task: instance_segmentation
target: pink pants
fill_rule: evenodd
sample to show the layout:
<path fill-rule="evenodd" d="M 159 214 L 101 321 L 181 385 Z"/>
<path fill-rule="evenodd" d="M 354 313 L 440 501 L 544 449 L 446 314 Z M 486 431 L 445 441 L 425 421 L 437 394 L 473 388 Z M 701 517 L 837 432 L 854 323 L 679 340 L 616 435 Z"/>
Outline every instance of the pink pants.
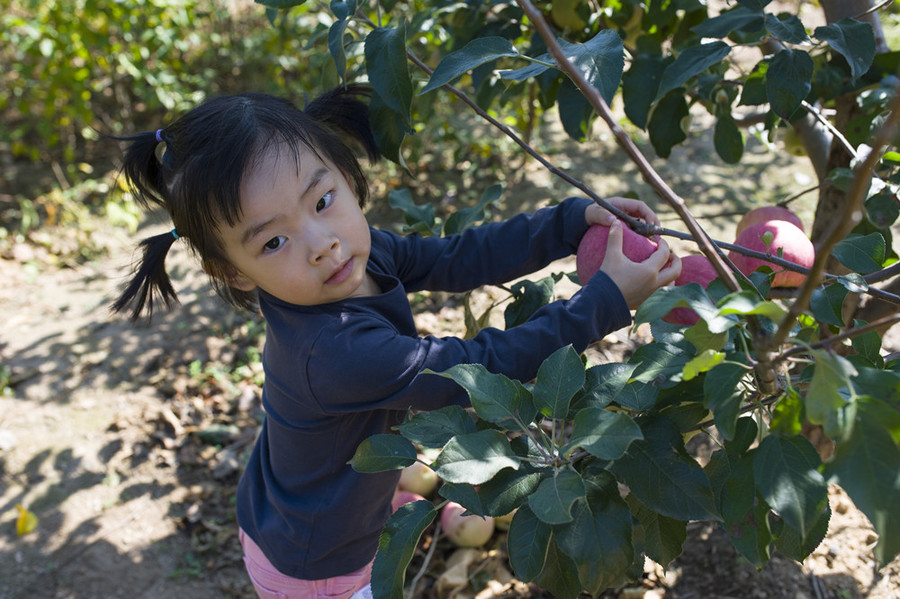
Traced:
<path fill-rule="evenodd" d="M 372 595 L 369 586 L 372 566 L 372 562 L 355 572 L 342 576 L 319 580 L 302 580 L 284 575 L 275 568 L 252 539 L 241 529 L 238 534 L 243 548 L 245 567 L 260 599 L 351 599 L 371 599 Z"/>

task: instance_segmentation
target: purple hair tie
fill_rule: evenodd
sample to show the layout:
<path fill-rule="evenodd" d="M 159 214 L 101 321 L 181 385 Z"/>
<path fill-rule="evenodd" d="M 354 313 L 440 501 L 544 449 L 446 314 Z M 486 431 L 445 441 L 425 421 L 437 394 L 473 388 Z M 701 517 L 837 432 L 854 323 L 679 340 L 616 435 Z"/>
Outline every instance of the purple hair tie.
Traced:
<path fill-rule="evenodd" d="M 162 136 L 163 130 L 164 129 L 157 129 L 155 135 L 156 141 L 159 143 L 163 142 Z"/>

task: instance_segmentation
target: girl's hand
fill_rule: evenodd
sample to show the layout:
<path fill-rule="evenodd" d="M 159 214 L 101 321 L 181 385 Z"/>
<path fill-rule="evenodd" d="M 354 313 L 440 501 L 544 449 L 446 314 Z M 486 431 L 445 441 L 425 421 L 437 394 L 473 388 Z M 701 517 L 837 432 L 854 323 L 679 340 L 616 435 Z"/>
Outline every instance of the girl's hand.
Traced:
<path fill-rule="evenodd" d="M 609 232 L 606 254 L 600 268 L 615 282 L 626 301 L 630 309 L 635 309 L 659 287 L 672 283 L 681 272 L 681 259 L 676 255 L 671 253 L 668 244 L 662 239 L 658 239 L 658 248 L 643 262 L 634 262 L 625 256 L 622 249 L 623 234 L 621 221 L 614 219 Z"/>
<path fill-rule="evenodd" d="M 643 201 L 616 196 L 605 199 L 609 204 L 632 217 L 639 219 L 656 226 L 660 226 L 660 221 L 653 211 Z M 586 208 L 585 217 L 588 225 L 599 224 L 605 226 L 609 226 L 615 218 L 613 214 L 595 202 Z"/>

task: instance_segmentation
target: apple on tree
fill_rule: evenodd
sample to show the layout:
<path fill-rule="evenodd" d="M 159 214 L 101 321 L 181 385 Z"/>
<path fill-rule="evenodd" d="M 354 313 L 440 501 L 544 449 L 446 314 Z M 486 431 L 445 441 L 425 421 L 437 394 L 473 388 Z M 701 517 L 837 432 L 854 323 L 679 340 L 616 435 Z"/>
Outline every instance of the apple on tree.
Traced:
<path fill-rule="evenodd" d="M 605 257 L 610 227 L 596 224 L 590 227 L 580 241 L 576 256 L 576 270 L 579 280 L 583 283 L 587 282 L 600 268 Z M 634 262 L 644 262 L 657 248 L 657 243 L 633 231 L 623 221 L 622 226 L 622 245 L 624 255 Z"/>
<path fill-rule="evenodd" d="M 815 247 L 801 229 L 789 222 L 777 220 L 772 220 L 762 223 L 758 223 L 745 228 L 736 238 L 735 245 L 782 258 L 809 269 L 815 260 Z M 762 259 L 746 256 L 733 250 L 727 255 L 742 274 L 748 275 L 761 266 L 766 265 L 777 271 L 772 282 L 772 287 L 797 287 L 805 281 L 806 274 L 788 270 Z M 771 242 L 767 245 L 765 237 L 767 233 L 771 233 Z"/>
<path fill-rule="evenodd" d="M 451 542 L 458 547 L 479 547 L 485 544 L 492 536 L 495 528 L 494 519 L 489 516 L 464 515 L 465 508 L 456 502 L 450 501 L 441 510 L 441 527 Z"/>
<path fill-rule="evenodd" d="M 417 461 L 412 464 L 402 469 L 398 486 L 399 489 L 412 492 L 422 496 L 429 496 L 434 491 L 438 484 L 439 478 L 435 472 L 421 461 Z M 418 455 L 419 460 L 425 459 L 422 455 Z"/>
<path fill-rule="evenodd" d="M 395 491 L 391 502 L 392 508 L 392 512 L 394 512 L 402 506 L 408 503 L 416 501 L 425 500 L 425 498 L 419 494 L 397 488 Z"/>
<path fill-rule="evenodd" d="M 787 208 L 779 205 L 773 205 L 771 206 L 763 206 L 755 208 L 745 213 L 739 222 L 736 228 L 735 235 L 738 236 L 744 229 L 755 224 L 776 220 L 789 222 L 794 225 L 802 231 L 805 231 L 801 220 L 794 212 Z"/>

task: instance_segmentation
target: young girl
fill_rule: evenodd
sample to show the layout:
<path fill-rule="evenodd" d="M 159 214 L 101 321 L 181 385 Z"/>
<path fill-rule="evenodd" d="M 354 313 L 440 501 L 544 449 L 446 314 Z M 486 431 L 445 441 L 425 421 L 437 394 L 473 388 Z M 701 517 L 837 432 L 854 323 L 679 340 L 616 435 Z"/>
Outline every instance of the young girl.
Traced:
<path fill-rule="evenodd" d="M 541 362 L 555 350 L 571 343 L 578 350 L 631 322 L 629 309 L 677 276 L 681 265 L 663 240 L 648 261 L 634 264 L 621 253 L 622 228 L 614 224 L 603 268 L 570 299 L 544 306 L 526 323 L 506 331 L 487 328 L 471 339 L 419 337 L 406 293 L 418 290 L 461 291 L 511 281 L 572 253 L 589 224 L 614 222 L 613 215 L 587 199 L 570 198 L 555 206 L 444 238 L 397 235 L 368 227 L 363 208 L 369 191 L 354 146 L 375 158 L 378 152 L 369 127 L 363 88 L 353 86 L 329 92 L 300 110 L 287 101 L 256 93 L 211 99 L 162 129 L 129 137 L 123 170 L 142 203 L 164 206 L 175 224 L 172 232 L 145 239 L 139 269 L 114 306 L 115 311 L 130 309 L 134 318 L 153 311 L 155 295 L 168 305 L 177 299 L 163 262 L 173 241 L 185 239 L 222 295 L 235 306 L 260 309 L 267 323 L 263 401 L 266 419 L 237 491 L 237 514 L 246 567 L 260 597 L 365 597 L 379 535 L 389 515 L 399 471 L 360 475 L 347 464 L 362 440 L 400 424 L 407 412 L 468 403 L 467 392 L 447 378 L 421 373 L 426 369 L 441 372 L 459 363 L 481 363 L 492 371 L 521 380 L 533 379 Z M 609 201 L 628 214 L 659 224 L 654 214 L 641 202 L 615 197 Z"/>

